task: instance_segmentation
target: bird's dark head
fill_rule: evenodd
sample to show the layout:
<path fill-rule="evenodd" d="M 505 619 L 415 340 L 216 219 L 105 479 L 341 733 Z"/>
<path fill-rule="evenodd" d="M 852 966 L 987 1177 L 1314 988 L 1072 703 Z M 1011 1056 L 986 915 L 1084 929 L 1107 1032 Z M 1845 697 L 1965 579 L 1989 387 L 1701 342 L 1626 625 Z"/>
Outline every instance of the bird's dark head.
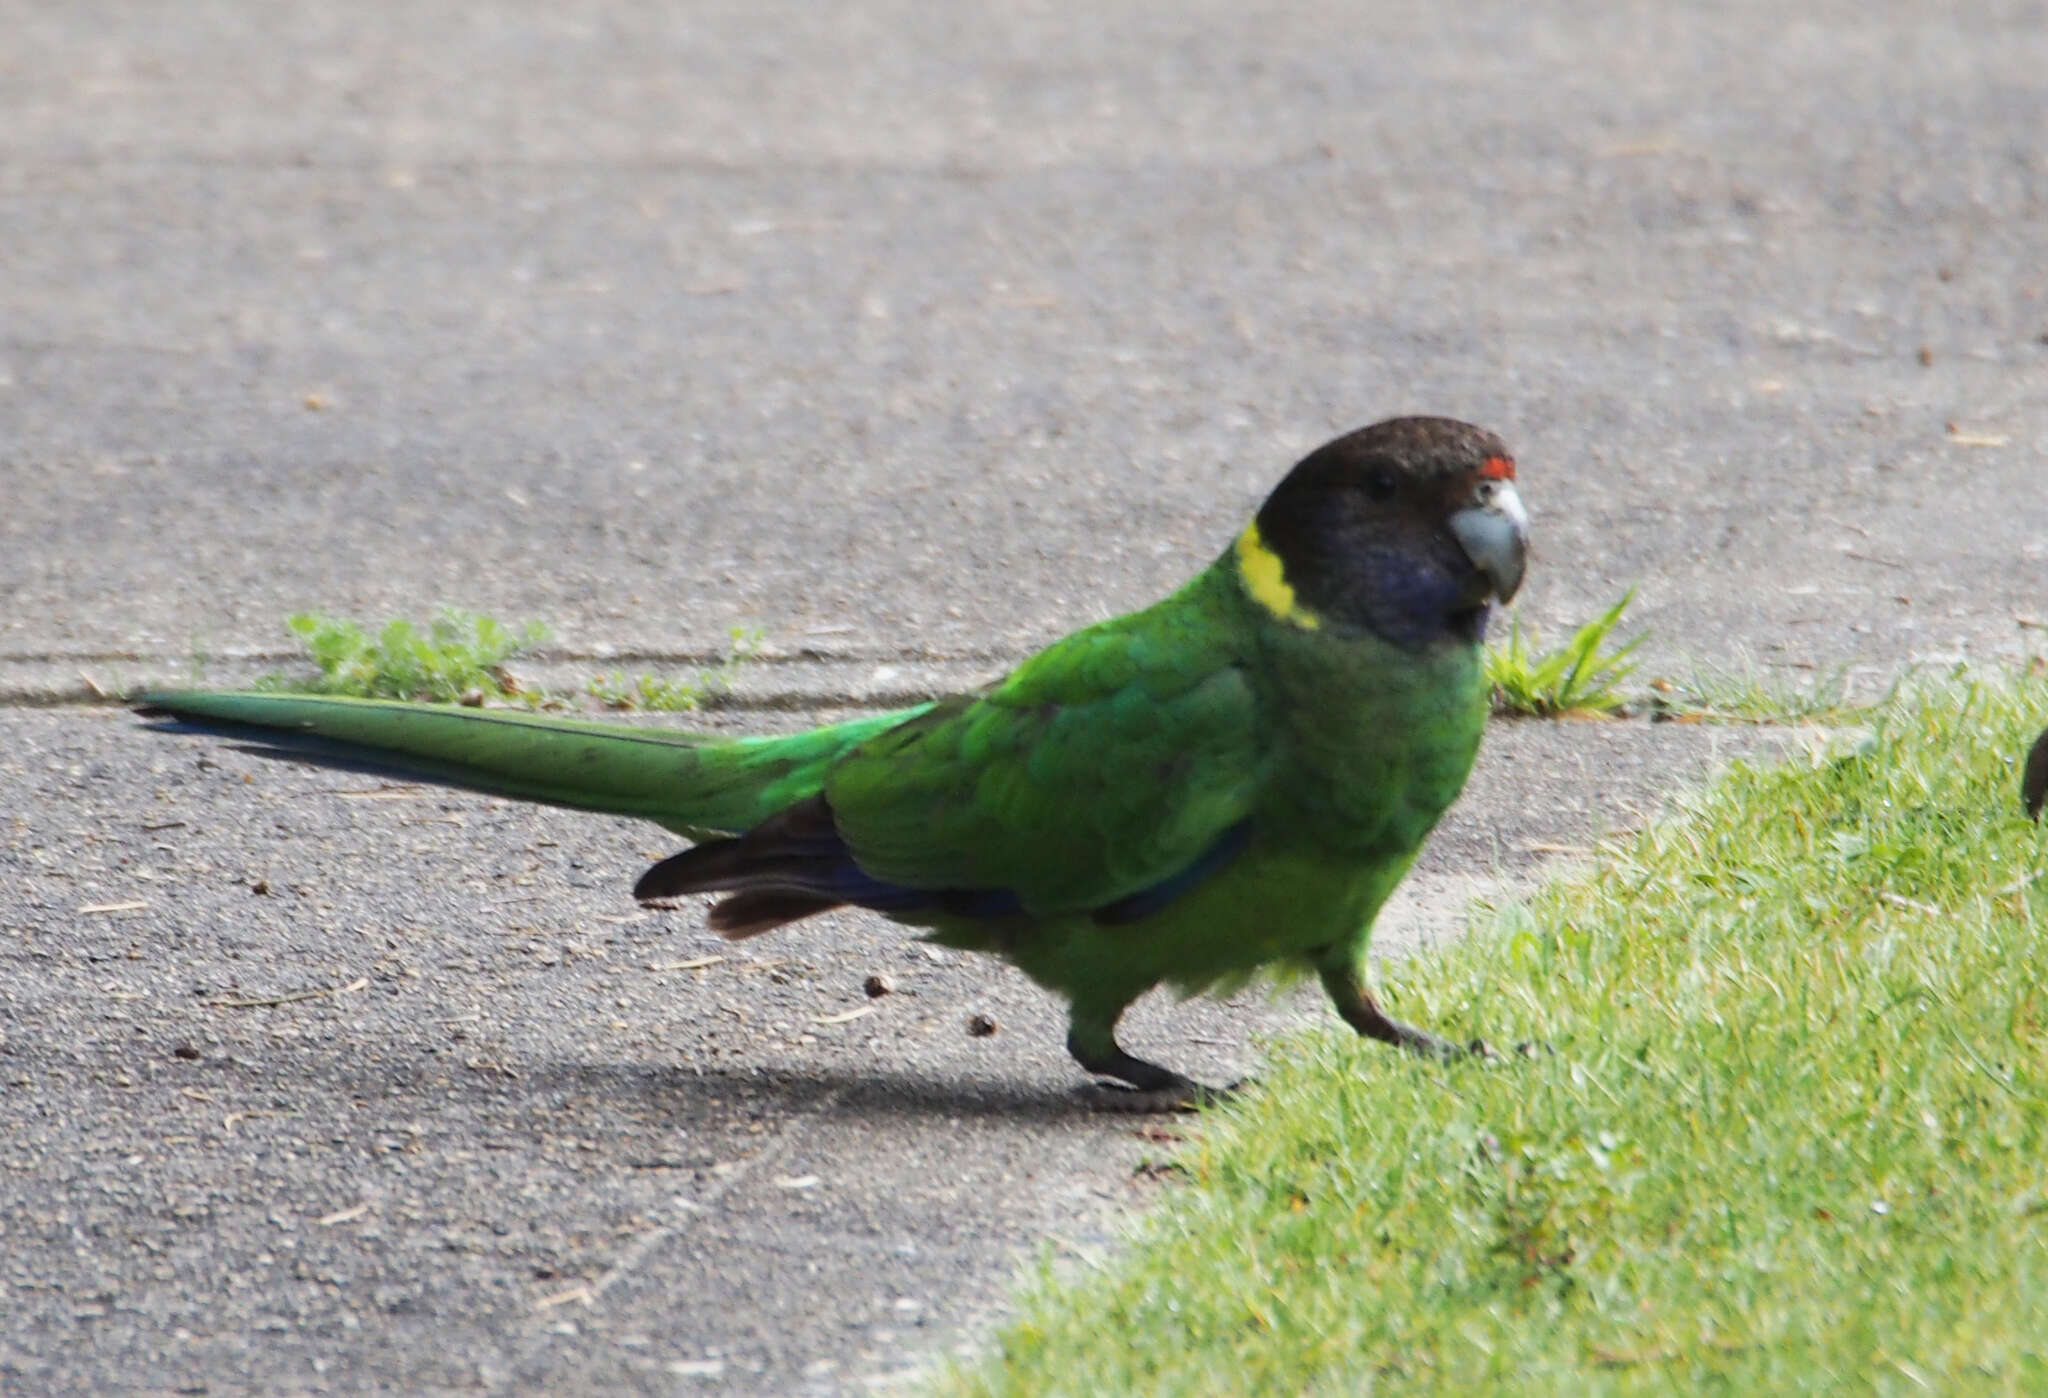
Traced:
<path fill-rule="evenodd" d="M 1369 632 L 1411 651 L 1447 637 L 1476 643 L 1484 631 L 1490 602 L 1510 600 L 1522 582 L 1527 546 L 1527 518 L 1515 489 L 1515 464 L 1501 439 L 1473 425 L 1445 418 L 1405 417 L 1380 422 L 1335 439 L 1304 458 L 1274 490 L 1233 550 L 1246 593 L 1269 612 L 1297 626 Z"/>

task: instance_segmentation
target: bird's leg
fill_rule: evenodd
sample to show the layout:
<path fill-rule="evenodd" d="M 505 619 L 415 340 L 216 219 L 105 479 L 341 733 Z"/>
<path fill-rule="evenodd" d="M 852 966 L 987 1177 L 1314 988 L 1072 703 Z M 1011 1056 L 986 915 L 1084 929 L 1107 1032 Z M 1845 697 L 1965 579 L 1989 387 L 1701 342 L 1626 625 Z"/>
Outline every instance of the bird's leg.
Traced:
<path fill-rule="evenodd" d="M 1444 1061 L 1467 1056 L 1494 1057 L 1494 1051 L 1480 1038 L 1463 1047 L 1386 1015 L 1367 988 L 1361 970 L 1355 964 L 1325 965 L 1320 970 L 1322 982 L 1340 1016 L 1361 1035 L 1393 1045 L 1428 1058 Z"/>
<path fill-rule="evenodd" d="M 1123 1007 L 1106 1016 L 1082 1016 L 1077 1005 L 1067 1040 L 1068 1053 L 1091 1075 L 1118 1080 L 1129 1087 L 1098 1084 L 1093 1104 L 1103 1109 L 1137 1113 L 1188 1110 L 1220 1098 L 1226 1090 L 1212 1089 L 1169 1069 L 1131 1055 L 1120 1048 L 1114 1039 L 1114 1024 Z"/>

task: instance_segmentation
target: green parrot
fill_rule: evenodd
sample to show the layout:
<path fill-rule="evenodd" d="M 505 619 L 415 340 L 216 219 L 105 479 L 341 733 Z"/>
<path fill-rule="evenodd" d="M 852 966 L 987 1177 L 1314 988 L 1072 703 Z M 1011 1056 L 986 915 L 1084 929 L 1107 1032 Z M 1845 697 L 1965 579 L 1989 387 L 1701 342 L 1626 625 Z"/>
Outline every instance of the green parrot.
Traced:
<path fill-rule="evenodd" d="M 1162 602 L 1067 635 L 982 691 L 786 736 L 727 738 L 502 711 L 337 698 L 175 691 L 139 695 L 138 710 L 172 728 L 233 735 L 283 755 L 574 808 L 647 818 L 697 843 L 647 870 L 633 890 L 644 901 L 715 892 L 708 925 L 736 940 L 845 904 L 876 911 L 944 946 L 999 955 L 1071 1004 L 1067 1048 L 1115 1105 L 1154 1111 L 1205 1100 L 1211 1090 L 1121 1049 L 1114 1030 L 1128 1005 L 1161 982 L 1188 993 L 1232 988 L 1269 963 L 1313 970 L 1341 1016 L 1361 1034 L 1434 1057 L 1468 1051 L 1387 1016 L 1367 988 L 1366 953 L 1374 919 L 1471 770 L 1488 708 L 1479 647 L 1492 603 L 1512 598 L 1523 578 L 1528 526 L 1508 449 L 1493 434 L 1451 419 L 1407 416 L 1339 436 L 1297 463 L 1218 559 Z"/>

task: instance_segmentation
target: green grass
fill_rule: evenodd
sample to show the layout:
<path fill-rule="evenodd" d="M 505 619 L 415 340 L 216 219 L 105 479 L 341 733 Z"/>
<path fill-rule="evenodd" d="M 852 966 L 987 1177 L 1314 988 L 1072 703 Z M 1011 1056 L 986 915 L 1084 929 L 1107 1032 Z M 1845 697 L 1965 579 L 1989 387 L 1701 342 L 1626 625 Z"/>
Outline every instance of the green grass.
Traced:
<path fill-rule="evenodd" d="M 1204 1117 L 1177 1158 L 1191 1182 L 1166 1194 L 1129 1249 L 1104 1267 L 1035 1282 L 986 1365 L 943 1378 L 943 1394 L 1535 1394 L 2048 1393 L 2048 834 L 2019 818 L 2016 771 L 2048 696 L 1960 682 L 1895 697 L 1869 715 L 1870 737 L 1852 753 L 1769 769 L 1738 766 L 1672 818 L 1604 848 L 1586 872 L 1495 914 L 1464 943 L 1395 966 L 1386 981 L 1394 1011 L 1453 1034 L 1545 1041 L 1551 1053 L 1432 1068 L 1330 1029 L 1276 1044 L 1262 1086 Z"/>
<path fill-rule="evenodd" d="M 622 670 L 595 677 L 587 684 L 587 692 L 607 708 L 634 710 L 687 711 L 698 709 L 706 699 L 729 690 L 736 671 L 758 653 L 764 636 L 760 630 L 736 626 L 731 629 L 728 653 L 718 664 L 687 678 L 643 673 L 629 680 Z"/>
<path fill-rule="evenodd" d="M 505 662 L 550 638 L 549 628 L 533 620 L 511 627 L 493 617 L 445 608 L 424 627 L 401 617 L 373 629 L 354 621 L 316 613 L 291 615 L 285 625 L 303 644 L 316 672 L 310 676 L 268 675 L 258 682 L 258 689 L 437 702 L 505 700 L 557 707 L 561 701 L 538 689 L 519 684 Z M 738 668 L 758 653 L 763 638 L 760 631 L 735 626 L 727 655 L 716 665 L 687 678 L 644 673 L 630 679 L 621 670 L 591 678 L 585 691 L 601 705 L 613 709 L 695 710 L 709 697 L 727 691 Z"/>
<path fill-rule="evenodd" d="M 1646 639 L 1643 634 L 1611 649 L 1607 643 L 1635 594 L 1633 587 L 1608 610 L 1577 629 L 1569 640 L 1554 648 L 1538 652 L 1533 635 L 1524 632 L 1518 614 L 1511 619 L 1508 635 L 1502 644 L 1485 648 L 1484 663 L 1496 713 L 1548 717 L 1569 713 L 1611 713 L 1623 708 L 1627 699 L 1619 687 L 1635 670 L 1627 657 Z"/>
<path fill-rule="evenodd" d="M 456 702 L 471 691 L 488 698 L 516 698 L 519 689 L 503 666 L 508 659 L 548 639 L 548 628 L 533 621 L 512 628 L 492 617 L 446 608 L 423 627 L 405 619 L 393 619 L 372 632 L 356 622 L 311 612 L 289 616 L 286 625 L 301 641 L 319 673 L 309 681 L 269 675 L 259 688 L 370 697 Z"/>
<path fill-rule="evenodd" d="M 1748 666 L 1738 669 L 1697 669 L 1685 682 L 1654 681 L 1649 704 L 1653 712 L 1668 718 L 1767 724 L 1801 722 L 1833 725 L 1860 722 L 1883 698 L 1865 704 L 1851 699 L 1848 668 L 1843 667 L 1817 672 L 1804 682 L 1794 682 L 1777 673 L 1765 673 Z"/>

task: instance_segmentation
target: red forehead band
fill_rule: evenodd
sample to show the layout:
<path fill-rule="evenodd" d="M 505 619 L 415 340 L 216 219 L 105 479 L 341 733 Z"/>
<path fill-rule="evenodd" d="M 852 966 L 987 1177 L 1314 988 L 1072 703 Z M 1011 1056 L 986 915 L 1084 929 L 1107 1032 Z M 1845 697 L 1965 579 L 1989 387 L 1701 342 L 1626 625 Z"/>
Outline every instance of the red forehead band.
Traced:
<path fill-rule="evenodd" d="M 1504 456 L 1494 456 L 1486 459 L 1479 472 L 1482 478 L 1497 480 L 1513 480 L 1515 476 L 1515 465 L 1512 459 Z"/>

